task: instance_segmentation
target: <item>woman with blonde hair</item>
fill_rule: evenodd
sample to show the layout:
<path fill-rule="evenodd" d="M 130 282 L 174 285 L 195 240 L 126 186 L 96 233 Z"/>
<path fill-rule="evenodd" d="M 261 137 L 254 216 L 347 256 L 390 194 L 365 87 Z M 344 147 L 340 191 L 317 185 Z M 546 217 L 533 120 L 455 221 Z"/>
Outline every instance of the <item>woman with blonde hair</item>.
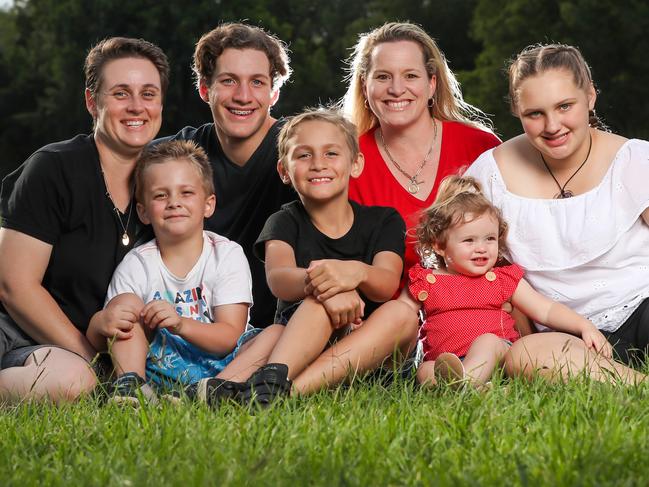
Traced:
<path fill-rule="evenodd" d="M 350 198 L 362 204 L 394 207 L 404 218 L 409 229 L 415 227 L 420 213 L 434 201 L 439 184 L 442 179 L 468 165 L 481 153 L 499 144 L 499 140 L 490 129 L 490 122 L 481 111 L 464 101 L 459 84 L 434 40 L 422 29 L 415 24 L 393 22 L 384 25 L 360 36 L 350 60 L 349 86 L 343 102 L 345 112 L 357 126 L 360 134 L 359 143 L 365 158 L 365 169 L 360 177 L 351 181 Z M 413 242 L 407 242 L 405 265 L 406 270 L 418 261 Z"/>

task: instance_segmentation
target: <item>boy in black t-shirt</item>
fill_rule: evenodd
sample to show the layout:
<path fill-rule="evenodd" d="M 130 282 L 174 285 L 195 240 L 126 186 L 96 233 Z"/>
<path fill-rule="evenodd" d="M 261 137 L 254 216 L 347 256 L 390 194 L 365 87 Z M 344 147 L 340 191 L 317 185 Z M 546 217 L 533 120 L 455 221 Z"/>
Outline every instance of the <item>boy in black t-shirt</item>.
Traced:
<path fill-rule="evenodd" d="M 255 245 L 255 253 L 265 261 L 267 280 L 278 301 L 276 320 L 286 326 L 274 325 L 263 331 L 217 378 L 205 379 L 198 386 L 198 397 L 212 404 L 224 397 L 237 397 L 243 401 L 253 399 L 260 404 L 267 404 L 277 396 L 290 393 L 306 394 L 340 382 L 349 375 L 375 368 L 397 350 L 405 352 L 415 340 L 417 329 L 416 317 L 399 302 L 391 301 L 379 307 L 379 303 L 388 301 L 398 289 L 403 263 L 405 223 L 393 208 L 361 206 L 348 200 L 349 177 L 357 177 L 362 171 L 364 159 L 358 148 L 355 126 L 334 111 L 313 110 L 294 117 L 281 130 L 278 141 L 279 155 L 278 171 L 284 183 L 292 185 L 301 200 L 285 205 L 268 219 Z"/>

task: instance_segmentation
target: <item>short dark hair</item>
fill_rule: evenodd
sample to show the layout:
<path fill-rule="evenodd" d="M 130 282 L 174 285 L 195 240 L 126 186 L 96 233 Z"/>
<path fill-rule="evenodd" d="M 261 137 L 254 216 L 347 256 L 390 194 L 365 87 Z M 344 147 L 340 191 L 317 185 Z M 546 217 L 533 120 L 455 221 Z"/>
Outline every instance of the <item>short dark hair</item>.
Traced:
<path fill-rule="evenodd" d="M 153 63 L 160 76 L 162 96 L 166 93 L 169 82 L 169 74 L 170 70 L 167 58 L 163 51 L 157 46 L 143 39 L 119 37 L 111 37 L 103 40 L 90 49 L 87 55 L 84 66 L 85 78 L 85 86 L 95 98 L 101 86 L 103 75 L 103 68 L 105 64 L 113 60 L 134 57 L 147 59 Z"/>
<path fill-rule="evenodd" d="M 144 150 L 137 161 L 134 174 L 136 193 L 136 200 L 141 203 L 143 202 L 144 183 L 144 173 L 148 167 L 173 160 L 184 160 L 196 168 L 201 178 L 207 196 L 215 193 L 212 167 L 204 150 L 193 141 L 181 140 L 172 140 L 153 145 Z"/>
<path fill-rule="evenodd" d="M 290 76 L 291 72 L 287 47 L 280 39 L 258 27 L 240 23 L 224 23 L 202 36 L 196 45 L 194 55 L 193 68 L 199 85 L 202 80 L 205 84 L 211 85 L 218 58 L 227 48 L 240 49 L 254 49 L 262 52 L 267 56 L 270 66 L 270 75 L 274 89 L 278 89 Z"/>

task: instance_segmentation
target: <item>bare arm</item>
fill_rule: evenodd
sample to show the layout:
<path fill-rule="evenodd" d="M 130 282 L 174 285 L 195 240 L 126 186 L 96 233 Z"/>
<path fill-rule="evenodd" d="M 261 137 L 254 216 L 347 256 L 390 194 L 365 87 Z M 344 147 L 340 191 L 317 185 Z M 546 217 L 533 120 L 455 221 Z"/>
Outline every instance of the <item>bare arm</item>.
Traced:
<path fill-rule="evenodd" d="M 592 323 L 563 304 L 553 301 L 537 292 L 522 278 L 512 297 L 512 304 L 535 321 L 550 327 L 557 331 L 567 332 L 581 337 L 589 348 L 593 348 L 607 356 L 611 357 L 611 347 L 607 340 Z"/>
<path fill-rule="evenodd" d="M 171 332 L 209 353 L 220 355 L 228 354 L 235 348 L 237 341 L 243 332 L 247 321 L 249 303 L 239 303 L 217 306 L 213 308 L 214 318 L 214 323 L 203 323 L 193 319 L 179 316 L 171 304 L 162 300 L 155 300 L 147 304 L 142 311 L 142 318 L 145 325 L 152 329 L 156 328 L 166 328 Z"/>
<path fill-rule="evenodd" d="M 406 285 L 401 292 L 397 300 L 407 304 L 417 315 L 421 309 L 421 303 L 413 299 L 408 290 Z"/>
<path fill-rule="evenodd" d="M 272 292 L 276 297 L 285 301 L 297 301 L 305 297 L 305 281 L 307 274 L 306 269 L 297 267 L 294 250 L 288 243 L 277 240 L 270 240 L 265 243 L 265 267 L 268 285 Z"/>
<path fill-rule="evenodd" d="M 320 300 L 326 300 L 339 293 L 358 289 L 369 299 L 376 302 L 384 302 L 390 299 L 398 289 L 403 263 L 402 259 L 395 253 L 390 251 L 382 251 L 375 255 L 371 265 L 358 261 L 343 261 L 331 259 L 321 260 L 312 262 L 307 272 L 307 281 L 306 293 L 311 292 Z"/>
<path fill-rule="evenodd" d="M 646 224 L 649 225 L 649 207 L 642 212 L 641 216 Z"/>
<path fill-rule="evenodd" d="M 533 324 L 527 316 L 517 308 L 513 308 L 510 314 L 515 322 L 515 326 L 517 330 L 521 336 L 525 336 L 533 333 L 536 331 Z"/>
<path fill-rule="evenodd" d="M 48 265 L 52 250 L 52 246 L 35 238 L 14 230 L 4 228 L 0 230 L 0 291 L 0 299 L 11 316 L 22 329 L 38 343 L 56 345 L 76 353 L 90 361 L 96 352 L 84 335 L 70 321 L 47 290 L 42 285 L 42 280 Z"/>

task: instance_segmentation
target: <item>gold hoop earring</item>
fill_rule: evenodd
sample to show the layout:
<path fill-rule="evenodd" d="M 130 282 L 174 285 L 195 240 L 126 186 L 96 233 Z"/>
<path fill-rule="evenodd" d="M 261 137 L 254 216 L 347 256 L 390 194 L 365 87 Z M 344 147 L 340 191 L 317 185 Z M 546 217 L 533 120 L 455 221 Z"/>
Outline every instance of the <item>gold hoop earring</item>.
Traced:
<path fill-rule="evenodd" d="M 369 110 L 370 109 L 368 103 L 367 99 L 365 97 L 364 100 L 364 107 Z"/>

